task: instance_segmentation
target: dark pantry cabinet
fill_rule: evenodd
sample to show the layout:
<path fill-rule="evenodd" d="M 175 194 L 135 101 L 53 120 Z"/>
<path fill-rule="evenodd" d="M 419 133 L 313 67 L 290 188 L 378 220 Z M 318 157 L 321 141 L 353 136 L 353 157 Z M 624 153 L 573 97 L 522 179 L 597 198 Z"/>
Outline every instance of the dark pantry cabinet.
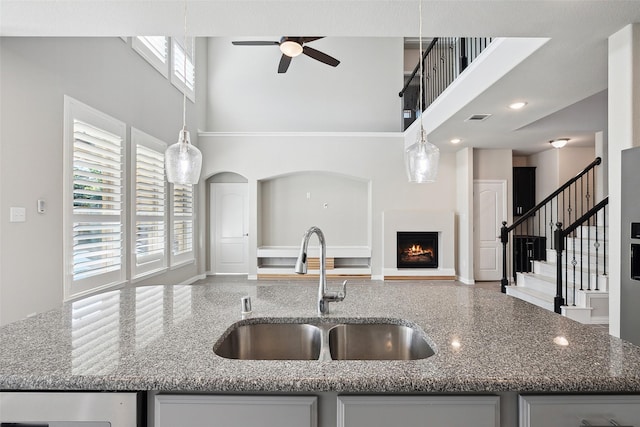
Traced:
<path fill-rule="evenodd" d="M 513 167 L 513 215 L 518 216 L 522 215 L 535 206 L 535 167 Z"/>

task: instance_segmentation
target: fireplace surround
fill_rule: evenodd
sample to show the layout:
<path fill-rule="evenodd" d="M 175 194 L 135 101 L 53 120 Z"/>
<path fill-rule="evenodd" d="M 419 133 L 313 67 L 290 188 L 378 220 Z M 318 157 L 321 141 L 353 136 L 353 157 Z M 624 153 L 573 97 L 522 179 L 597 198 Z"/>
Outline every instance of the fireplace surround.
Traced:
<path fill-rule="evenodd" d="M 438 269 L 438 232 L 431 232 L 413 231 L 409 232 L 403 231 L 398 231 L 396 240 L 397 242 L 397 268 L 427 268 Z"/>

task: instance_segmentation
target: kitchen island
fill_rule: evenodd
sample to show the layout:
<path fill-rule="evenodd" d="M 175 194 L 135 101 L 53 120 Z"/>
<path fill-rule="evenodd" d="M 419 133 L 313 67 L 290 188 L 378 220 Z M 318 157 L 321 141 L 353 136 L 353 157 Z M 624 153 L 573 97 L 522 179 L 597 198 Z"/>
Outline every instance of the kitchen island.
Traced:
<path fill-rule="evenodd" d="M 238 321 L 263 322 L 279 320 L 318 321 L 316 311 L 317 282 L 305 280 L 293 282 L 250 282 L 238 279 L 215 279 L 213 283 L 184 286 L 149 286 L 112 291 L 66 304 L 55 310 L 0 328 L 0 390 L 74 390 L 147 391 L 154 393 L 212 393 L 361 394 L 490 394 L 506 396 L 527 393 L 640 393 L 640 348 L 609 335 L 604 329 L 586 326 L 497 292 L 443 282 L 426 283 L 357 281 L 349 284 L 345 301 L 331 304 L 331 313 L 322 318 L 333 323 L 352 320 L 376 322 L 386 320 L 406 322 L 423 331 L 436 354 L 425 359 L 402 361 L 297 360 L 275 361 L 225 359 L 213 353 L 214 344 Z M 253 311 L 249 317 L 241 315 L 240 298 L 251 296 Z"/>

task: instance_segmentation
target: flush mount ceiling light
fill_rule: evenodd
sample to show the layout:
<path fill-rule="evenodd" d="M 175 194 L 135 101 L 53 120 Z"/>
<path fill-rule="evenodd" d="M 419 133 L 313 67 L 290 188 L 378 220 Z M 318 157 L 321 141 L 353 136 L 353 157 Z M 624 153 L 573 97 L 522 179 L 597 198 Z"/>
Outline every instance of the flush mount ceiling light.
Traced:
<path fill-rule="evenodd" d="M 557 139 L 549 141 L 550 143 L 553 147 L 558 149 L 561 148 L 565 146 L 569 140 L 569 138 L 561 138 Z"/>
<path fill-rule="evenodd" d="M 518 110 L 526 106 L 527 104 L 526 102 L 520 101 L 519 102 L 515 102 L 509 105 L 509 108 L 514 110 Z"/>
<path fill-rule="evenodd" d="M 455 144 L 457 144 L 461 142 L 461 139 L 457 138 L 453 138 L 455 139 L 452 139 L 451 138 L 450 143 Z"/>
<path fill-rule="evenodd" d="M 197 184 L 199 180 L 202 163 L 202 155 L 199 149 L 190 143 L 190 134 L 186 126 L 186 88 L 183 92 L 183 126 L 179 133 L 178 142 L 168 147 L 165 153 L 165 168 L 168 182 L 179 184 Z M 187 4 L 185 0 L 184 9 L 184 47 L 183 75 L 186 81 L 187 57 Z"/>
<path fill-rule="evenodd" d="M 427 140 L 426 132 L 423 126 L 423 82 L 424 78 L 422 58 L 419 62 L 420 66 L 419 74 L 420 76 L 419 93 L 420 111 L 420 129 L 418 133 L 417 141 L 405 149 L 405 166 L 409 182 L 412 183 L 424 183 L 435 182 L 437 177 L 440 152 L 438 148 Z M 422 43 L 422 0 L 419 0 L 419 53 L 421 59 L 423 54 Z"/>

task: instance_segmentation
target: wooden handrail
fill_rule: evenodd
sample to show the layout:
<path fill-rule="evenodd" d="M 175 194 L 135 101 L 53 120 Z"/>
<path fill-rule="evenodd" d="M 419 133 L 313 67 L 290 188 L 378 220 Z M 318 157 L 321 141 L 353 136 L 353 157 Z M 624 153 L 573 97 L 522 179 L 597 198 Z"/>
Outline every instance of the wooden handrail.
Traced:
<path fill-rule="evenodd" d="M 418 62 L 410 76 L 407 80 L 403 88 L 399 93 L 399 97 L 403 97 L 404 94 L 418 71 L 420 67 L 420 63 L 423 62 L 428 54 L 429 54 L 434 47 L 438 40 L 435 36 L 424 52 L 420 60 L 421 62 Z"/>
<path fill-rule="evenodd" d="M 505 229 L 508 233 L 516 228 L 519 225 L 526 221 L 526 220 L 532 216 L 545 205 L 554 198 L 592 169 L 596 166 L 601 164 L 602 160 L 601 157 L 596 157 L 596 159 L 591 163 L 582 171 L 574 177 L 569 180 L 550 195 L 542 201 L 528 211 L 524 214 L 516 221 L 510 226 Z"/>
<path fill-rule="evenodd" d="M 571 225 L 562 231 L 562 238 L 567 237 L 570 233 L 574 231 L 585 222 L 595 215 L 598 211 L 608 204 L 608 196 L 593 207 L 587 212 L 578 219 Z"/>

